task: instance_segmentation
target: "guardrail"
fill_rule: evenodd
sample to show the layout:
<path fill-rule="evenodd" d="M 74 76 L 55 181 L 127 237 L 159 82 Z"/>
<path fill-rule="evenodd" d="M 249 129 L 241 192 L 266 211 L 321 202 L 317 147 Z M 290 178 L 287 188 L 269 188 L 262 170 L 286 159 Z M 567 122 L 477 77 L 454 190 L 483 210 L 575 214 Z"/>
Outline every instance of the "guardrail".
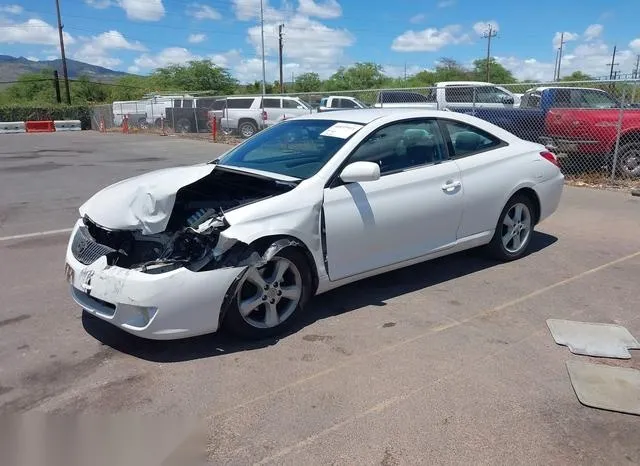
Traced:
<path fill-rule="evenodd" d="M 81 124 L 80 120 L 54 120 L 54 126 L 56 132 L 63 131 L 81 131 Z"/>
<path fill-rule="evenodd" d="M 54 121 L 25 121 L 26 133 L 54 132 L 55 130 Z"/>
<path fill-rule="evenodd" d="M 24 122 L 0 122 L 0 134 L 21 133 L 25 133 L 26 131 Z"/>

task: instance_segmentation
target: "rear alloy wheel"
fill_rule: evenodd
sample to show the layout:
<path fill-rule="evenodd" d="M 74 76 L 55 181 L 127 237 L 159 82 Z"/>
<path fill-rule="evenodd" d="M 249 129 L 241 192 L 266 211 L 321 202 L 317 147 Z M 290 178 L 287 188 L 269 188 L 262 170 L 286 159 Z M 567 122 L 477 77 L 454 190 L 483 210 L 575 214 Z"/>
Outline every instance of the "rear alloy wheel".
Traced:
<path fill-rule="evenodd" d="M 640 143 L 632 143 L 621 146 L 617 162 L 617 171 L 623 178 L 636 178 L 640 177 Z"/>
<path fill-rule="evenodd" d="M 225 317 L 224 326 L 241 337 L 252 339 L 266 338 L 282 332 L 293 320 L 297 312 L 303 307 L 309 296 L 311 277 L 304 254 L 295 248 L 287 248 L 276 254 L 265 266 L 258 268 L 251 267 L 236 288 L 236 295 Z"/>
<path fill-rule="evenodd" d="M 191 133 L 192 131 L 191 127 L 191 123 L 188 119 L 184 118 L 183 118 L 179 120 L 178 121 L 176 125 L 176 132 L 183 134 Z"/>
<path fill-rule="evenodd" d="M 533 207 L 531 201 L 525 196 L 518 195 L 513 197 L 507 204 L 502 212 L 495 231 L 493 239 L 489 245 L 489 249 L 493 256 L 498 259 L 504 261 L 509 261 L 517 259 L 523 256 L 526 252 L 529 246 L 533 233 L 534 222 L 533 217 Z"/>
<path fill-rule="evenodd" d="M 246 139 L 251 137 L 256 133 L 258 129 L 254 122 L 248 121 L 244 121 L 242 122 L 241 122 L 238 129 L 241 136 Z"/>

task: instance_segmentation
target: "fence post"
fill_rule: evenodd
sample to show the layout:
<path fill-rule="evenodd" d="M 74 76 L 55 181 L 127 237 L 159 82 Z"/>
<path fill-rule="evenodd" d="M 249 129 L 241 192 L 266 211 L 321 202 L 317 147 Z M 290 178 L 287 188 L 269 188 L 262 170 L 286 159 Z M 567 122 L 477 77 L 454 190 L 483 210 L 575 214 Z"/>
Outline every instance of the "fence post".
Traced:
<path fill-rule="evenodd" d="M 106 132 L 105 125 L 105 120 L 103 115 L 102 114 L 100 121 L 100 127 L 99 129 L 102 133 Z"/>
<path fill-rule="evenodd" d="M 213 142 L 216 142 L 217 138 L 217 118 L 215 114 L 214 113 L 212 120 L 212 132 Z"/>
<path fill-rule="evenodd" d="M 473 87 L 472 106 L 472 115 L 475 116 L 476 114 L 476 107 L 477 91 L 477 87 L 475 86 Z"/>
<path fill-rule="evenodd" d="M 161 115 L 160 119 L 161 121 L 161 136 L 167 136 L 167 134 L 165 130 L 165 119 L 164 115 Z"/>
<path fill-rule="evenodd" d="M 611 170 L 611 180 L 614 181 L 617 168 L 618 159 L 621 133 L 624 113 L 624 109 L 626 93 L 626 87 L 627 86 L 623 87 L 622 96 L 620 104 L 620 107 L 616 129 L 616 139 Z"/>

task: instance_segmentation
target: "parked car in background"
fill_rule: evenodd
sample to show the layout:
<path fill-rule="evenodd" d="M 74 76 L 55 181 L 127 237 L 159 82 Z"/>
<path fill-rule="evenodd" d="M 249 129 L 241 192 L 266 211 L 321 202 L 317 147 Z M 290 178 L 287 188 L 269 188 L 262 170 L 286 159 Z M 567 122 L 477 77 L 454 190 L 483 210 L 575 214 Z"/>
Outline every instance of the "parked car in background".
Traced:
<path fill-rule="evenodd" d="M 166 118 L 166 109 L 174 106 L 174 102 L 184 99 L 193 99 L 192 95 L 156 95 L 148 98 L 135 101 L 113 101 L 112 108 L 115 126 L 121 126 L 125 116 L 129 117 L 129 124 L 142 127 L 146 127 L 152 125 L 159 127 L 163 118 Z"/>
<path fill-rule="evenodd" d="M 497 125 L 524 139 L 545 144 L 561 156 L 574 157 L 602 157 L 606 163 L 611 163 L 616 141 L 617 125 L 620 117 L 621 103 L 607 92 L 597 88 L 543 86 L 530 89 L 523 95 L 519 108 L 507 108 L 503 109 L 462 107 L 453 108 L 454 111 L 471 114 Z M 619 151 L 616 163 L 619 174 L 628 177 L 640 177 L 640 110 L 625 108 L 622 117 L 622 134 Z"/>
<path fill-rule="evenodd" d="M 484 247 L 502 262 L 522 258 L 529 250 L 536 225 L 554 213 L 562 196 L 564 179 L 554 155 L 539 144 L 525 141 L 486 121 L 459 113 L 424 110 L 365 109 L 311 114 L 283 122 L 233 148 L 210 163 L 159 170 L 116 183 L 95 194 L 81 207 L 67 247 L 65 272 L 73 299 L 86 311 L 127 332 L 149 339 L 176 339 L 214 332 L 222 326 L 244 338 L 267 338 L 280 333 L 293 323 L 312 297 L 351 282 L 471 248 Z"/>
<path fill-rule="evenodd" d="M 358 109 L 367 108 L 367 105 L 363 103 L 356 98 L 348 96 L 329 96 L 321 99 L 320 104 L 317 109 L 318 112 L 322 112 L 343 109 L 341 110 L 350 109 Z"/>
<path fill-rule="evenodd" d="M 506 89 L 489 83 L 472 81 L 451 81 L 437 83 L 432 87 L 425 89 L 424 93 L 405 90 L 392 90 L 379 92 L 376 99 L 375 107 L 414 107 L 444 109 L 464 108 L 470 106 L 478 108 L 511 108 L 519 105 L 521 99 Z"/>
<path fill-rule="evenodd" d="M 263 98 L 259 96 L 253 97 L 230 97 L 217 100 L 213 105 L 213 109 L 209 113 L 209 119 L 217 118 L 222 130 L 231 133 L 237 133 L 244 138 L 249 138 L 259 131 L 282 120 L 312 113 L 312 108 L 307 103 L 296 97 L 286 96 L 270 95 Z"/>
<path fill-rule="evenodd" d="M 215 99 L 210 97 L 194 97 L 196 98 L 178 99 L 173 100 L 173 106 L 167 108 L 165 125 L 170 128 L 173 128 L 175 132 L 182 133 L 197 133 L 211 130 L 211 124 L 209 115 L 209 111 L 214 108 Z"/>

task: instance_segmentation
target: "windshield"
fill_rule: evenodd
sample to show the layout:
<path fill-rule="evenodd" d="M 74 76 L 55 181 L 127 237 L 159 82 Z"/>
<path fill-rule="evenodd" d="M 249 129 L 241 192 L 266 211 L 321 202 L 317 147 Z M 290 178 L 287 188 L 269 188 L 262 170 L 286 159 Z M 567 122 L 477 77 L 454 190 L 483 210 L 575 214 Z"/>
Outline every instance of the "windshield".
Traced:
<path fill-rule="evenodd" d="M 292 120 L 285 121 L 259 133 L 218 160 L 219 165 L 231 167 L 259 170 L 301 179 L 306 179 L 316 174 L 357 131 L 363 127 L 359 124 L 338 122 L 334 120 Z"/>

